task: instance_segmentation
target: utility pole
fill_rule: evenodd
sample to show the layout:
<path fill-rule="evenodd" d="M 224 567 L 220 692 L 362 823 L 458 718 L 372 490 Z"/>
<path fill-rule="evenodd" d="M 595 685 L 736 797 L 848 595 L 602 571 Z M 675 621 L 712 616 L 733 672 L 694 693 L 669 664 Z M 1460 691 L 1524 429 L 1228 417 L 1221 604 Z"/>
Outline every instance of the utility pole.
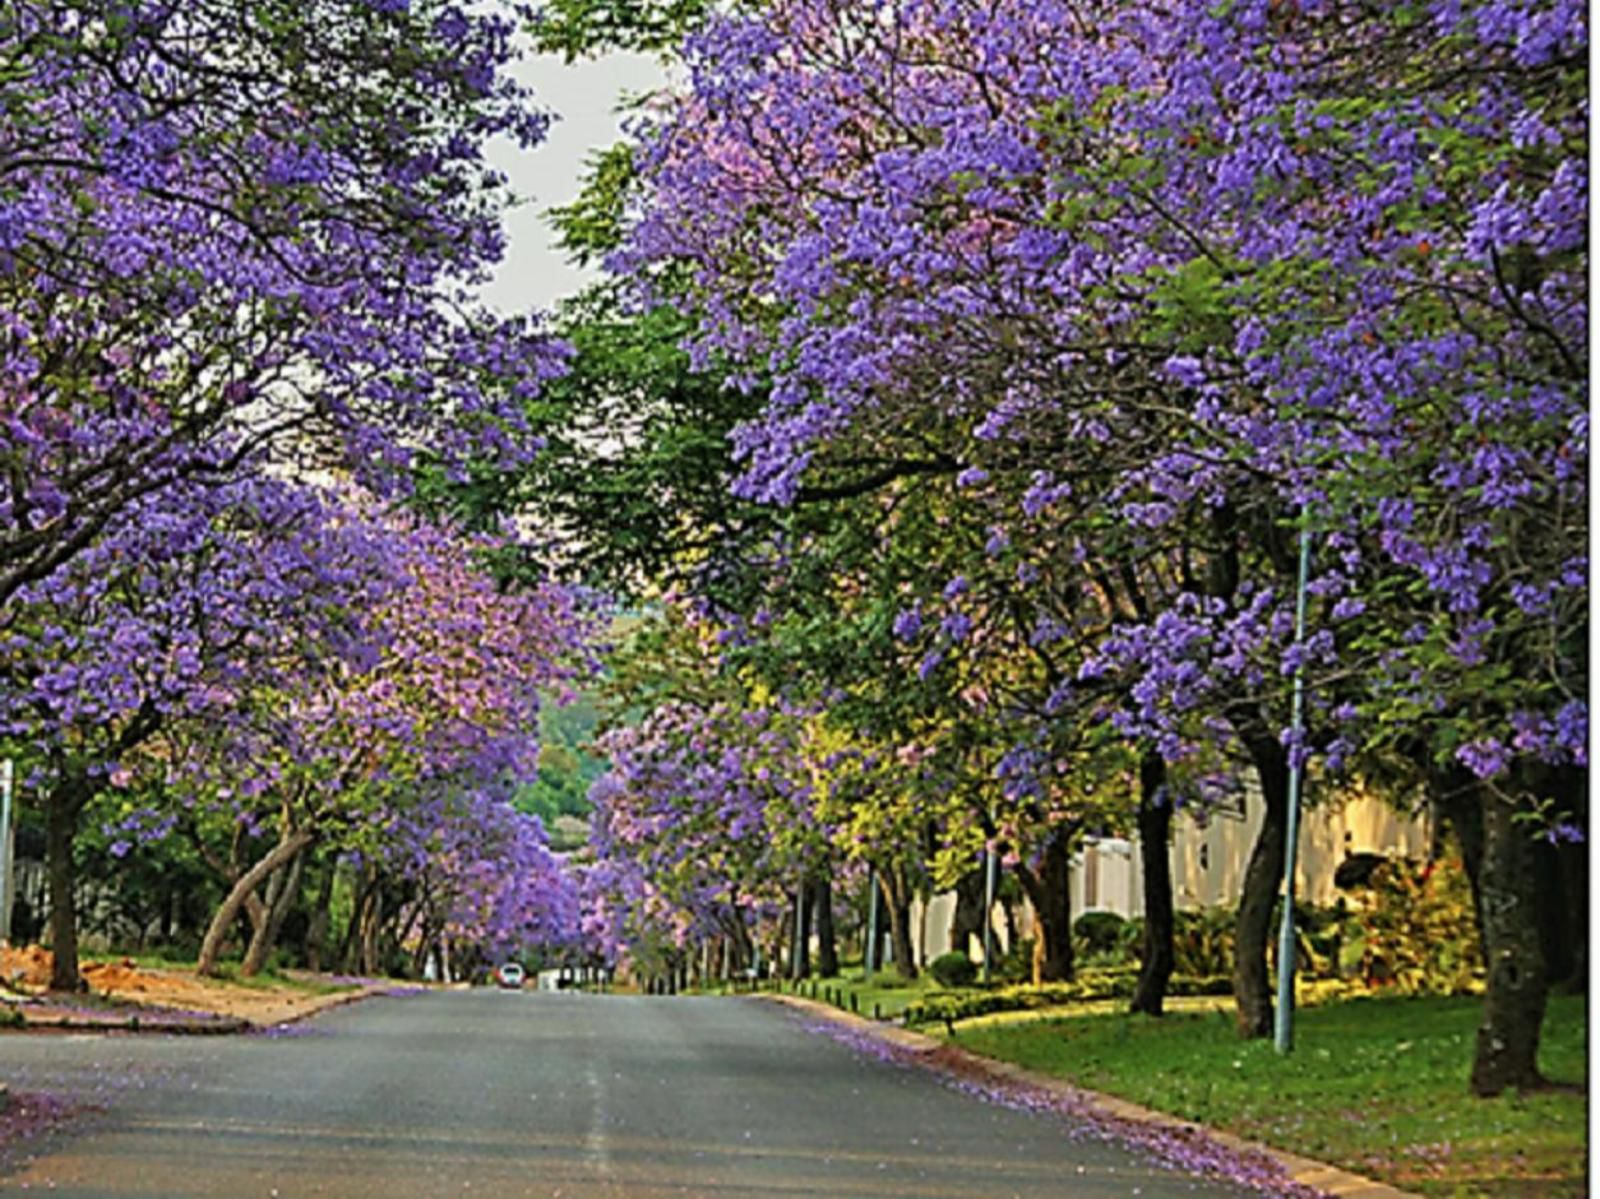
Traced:
<path fill-rule="evenodd" d="M 1278 959 L 1278 991 L 1274 1023 L 1275 1046 L 1279 1054 L 1289 1054 L 1293 1043 L 1294 982 L 1297 957 L 1294 910 L 1295 882 L 1300 802 L 1304 754 L 1303 740 L 1304 662 L 1302 657 L 1296 664 L 1294 677 L 1291 722 L 1293 740 L 1289 766 L 1284 892 Z M 1305 639 L 1305 621 L 1311 541 L 1310 527 L 1303 524 L 1300 537 L 1296 605 L 1296 647 L 1303 647 Z"/>

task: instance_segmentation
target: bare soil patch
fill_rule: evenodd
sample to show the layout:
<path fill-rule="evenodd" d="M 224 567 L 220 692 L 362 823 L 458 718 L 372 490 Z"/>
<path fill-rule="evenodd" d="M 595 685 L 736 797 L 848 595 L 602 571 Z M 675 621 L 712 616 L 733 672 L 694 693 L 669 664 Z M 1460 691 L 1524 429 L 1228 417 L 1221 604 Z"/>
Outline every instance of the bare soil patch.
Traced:
<path fill-rule="evenodd" d="M 52 962 L 51 951 L 37 945 L 0 951 L 0 983 L 9 991 L 37 1001 L 21 1005 L 25 1017 L 31 1024 L 58 1021 L 65 1011 L 84 1013 L 103 1010 L 110 1016 L 125 1008 L 130 1015 L 141 1008 L 242 1020 L 259 1027 L 294 1020 L 351 999 L 385 989 L 385 984 L 340 981 L 309 974 L 291 978 L 215 979 L 199 977 L 192 968 L 143 966 L 128 958 L 102 962 L 84 962 L 80 972 L 88 990 L 87 996 L 53 996 L 46 994 Z"/>

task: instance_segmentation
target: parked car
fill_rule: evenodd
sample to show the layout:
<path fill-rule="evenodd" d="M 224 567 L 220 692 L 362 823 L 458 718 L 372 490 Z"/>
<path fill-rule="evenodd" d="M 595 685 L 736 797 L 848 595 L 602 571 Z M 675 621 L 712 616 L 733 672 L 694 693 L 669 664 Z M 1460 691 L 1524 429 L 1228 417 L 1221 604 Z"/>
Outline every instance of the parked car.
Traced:
<path fill-rule="evenodd" d="M 514 989 L 521 988 L 525 980 L 525 970 L 519 963 L 512 962 L 501 965 L 496 972 L 496 979 L 499 986 Z"/>

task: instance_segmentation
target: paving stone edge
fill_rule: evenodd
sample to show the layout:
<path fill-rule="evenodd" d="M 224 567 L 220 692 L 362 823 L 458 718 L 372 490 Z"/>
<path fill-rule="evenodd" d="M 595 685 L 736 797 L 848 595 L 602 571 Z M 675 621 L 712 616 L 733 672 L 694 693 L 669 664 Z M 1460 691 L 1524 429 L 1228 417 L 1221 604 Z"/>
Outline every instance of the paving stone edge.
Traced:
<path fill-rule="evenodd" d="M 1290 1181 L 1340 1199 L 1422 1199 L 1418 1195 L 1337 1167 L 1144 1107 L 1116 1097 L 1076 1087 L 1048 1075 L 974 1053 L 950 1041 L 944 1041 L 894 1025 L 885 1024 L 800 996 L 757 992 L 754 998 L 777 1002 L 867 1034 L 917 1054 L 930 1054 L 938 1049 L 962 1059 L 964 1063 L 1005 1080 L 1057 1094 L 1071 1096 L 1112 1118 L 1179 1131 L 1201 1127 L 1209 1138 L 1230 1149 L 1259 1155 L 1280 1163 Z"/>

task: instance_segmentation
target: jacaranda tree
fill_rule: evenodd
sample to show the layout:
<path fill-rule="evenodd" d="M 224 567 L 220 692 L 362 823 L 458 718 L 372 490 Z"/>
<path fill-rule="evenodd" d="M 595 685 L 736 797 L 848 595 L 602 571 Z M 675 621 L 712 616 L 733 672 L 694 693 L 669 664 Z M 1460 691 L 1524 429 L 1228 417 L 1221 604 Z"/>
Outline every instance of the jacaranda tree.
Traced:
<path fill-rule="evenodd" d="M 1269 824 L 1248 871 L 1236 978 L 1242 1032 L 1263 1034 L 1271 1016 L 1264 953 L 1290 766 L 1320 752 L 1335 771 L 1363 751 L 1409 754 L 1431 781 L 1461 771 L 1484 832 L 1479 888 L 1491 977 L 1473 1084 L 1483 1094 L 1533 1081 L 1545 975 L 1538 951 L 1529 846 L 1541 830 L 1560 837 L 1583 822 L 1586 534 L 1585 18 L 1579 5 L 1446 4 L 1378 11 L 1319 4 L 1025 6 L 937 0 L 888 7 L 795 1 L 710 21 L 687 45 L 690 83 L 642 152 L 648 194 L 621 268 L 671 261 L 694 273 L 703 347 L 771 382 L 764 413 L 737 433 L 745 495 L 781 504 L 841 476 L 859 490 L 950 468 L 1031 478 L 1020 505 L 1099 534 L 1083 548 L 1107 578 L 1135 577 L 1076 678 L 1128 680 L 1115 727 L 1173 760 L 1206 739 L 1241 749 L 1258 775 Z M 1316 536 L 1314 634 L 1302 644 L 1292 631 L 1296 529 Z M 1304 666 L 1320 698 L 1309 738 L 1288 735 L 1286 675 Z"/>

